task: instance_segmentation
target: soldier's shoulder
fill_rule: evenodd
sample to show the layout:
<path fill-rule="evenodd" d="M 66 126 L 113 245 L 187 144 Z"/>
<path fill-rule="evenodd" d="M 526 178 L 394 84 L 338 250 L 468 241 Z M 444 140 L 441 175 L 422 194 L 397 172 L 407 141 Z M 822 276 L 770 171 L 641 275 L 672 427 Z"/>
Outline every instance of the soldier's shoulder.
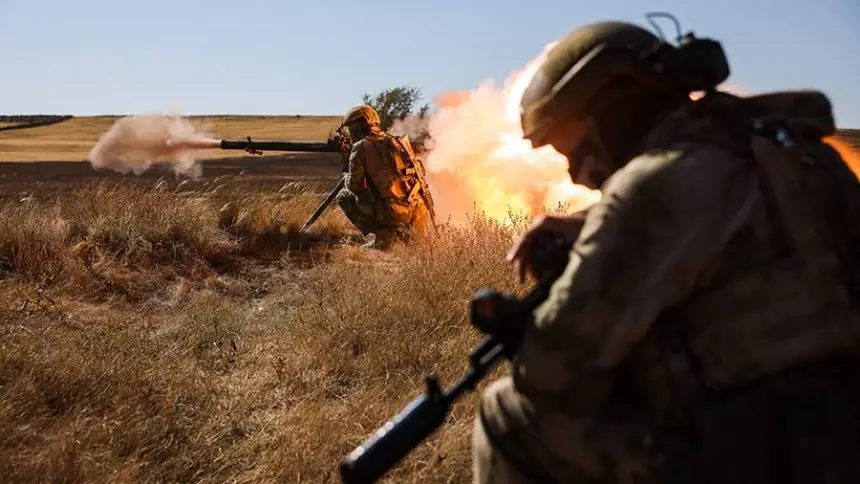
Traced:
<path fill-rule="evenodd" d="M 364 146 L 368 146 L 382 142 L 384 142 L 388 137 L 387 133 L 383 132 L 375 132 L 367 135 L 358 141 L 356 141 L 353 145 L 360 144 Z"/>
<path fill-rule="evenodd" d="M 385 144 L 389 144 L 395 141 L 398 137 L 386 131 L 381 131 L 376 139 L 377 141 Z"/>
<path fill-rule="evenodd" d="M 745 171 L 751 173 L 751 164 L 749 160 L 715 146 L 706 144 L 679 144 L 670 148 L 650 151 L 638 155 L 619 170 L 607 181 L 604 191 L 609 192 L 642 193 L 651 196 L 672 197 L 673 194 L 684 196 L 703 190 L 711 190 L 715 187 L 730 183 Z"/>
<path fill-rule="evenodd" d="M 645 176 L 666 176 L 686 174 L 701 171 L 733 169 L 748 164 L 748 160 L 715 145 L 703 143 L 677 143 L 671 147 L 665 149 L 649 150 L 635 157 L 623 169 Z"/>
<path fill-rule="evenodd" d="M 359 154 L 364 150 L 367 145 L 367 138 L 363 138 L 352 142 L 351 147 L 351 152 L 354 154 Z"/>
<path fill-rule="evenodd" d="M 380 149 L 389 150 L 395 149 L 397 141 L 397 137 L 386 131 L 381 131 L 372 134 L 364 139 L 368 141 L 368 145 L 372 144 L 373 145 Z"/>

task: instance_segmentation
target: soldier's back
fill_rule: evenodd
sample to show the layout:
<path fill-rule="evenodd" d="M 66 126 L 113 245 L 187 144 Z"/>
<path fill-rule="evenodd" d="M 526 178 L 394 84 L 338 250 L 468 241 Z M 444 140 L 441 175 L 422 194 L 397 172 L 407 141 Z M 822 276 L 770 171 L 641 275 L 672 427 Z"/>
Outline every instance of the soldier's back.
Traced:
<path fill-rule="evenodd" d="M 692 185 L 707 182 L 702 178 L 721 172 L 714 180 L 735 209 L 733 214 L 720 207 L 690 223 L 724 224 L 727 236 L 720 252 L 711 254 L 706 271 L 698 275 L 696 292 L 663 315 L 632 357 L 630 365 L 638 368 L 639 385 L 652 395 L 652 405 L 676 416 L 679 432 L 667 441 L 672 457 L 669 472 L 671 482 L 726 483 L 860 483 L 860 367 L 857 356 L 860 331 L 856 282 L 857 240 L 851 240 L 860 216 L 860 186 L 855 178 L 845 179 L 846 166 L 827 147 L 812 139 L 781 147 L 777 139 L 755 138 L 751 150 L 728 142 L 733 136 L 700 118 L 699 135 L 710 130 L 708 135 L 671 144 L 696 154 L 678 162 L 698 164 L 698 168 L 683 171 Z M 668 377 L 655 377 L 662 370 Z"/>

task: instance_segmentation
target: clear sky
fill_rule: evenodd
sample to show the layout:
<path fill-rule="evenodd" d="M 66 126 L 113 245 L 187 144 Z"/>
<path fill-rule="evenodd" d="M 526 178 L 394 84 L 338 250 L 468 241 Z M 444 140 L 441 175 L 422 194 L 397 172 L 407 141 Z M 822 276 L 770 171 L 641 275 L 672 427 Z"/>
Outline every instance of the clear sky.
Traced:
<path fill-rule="evenodd" d="M 721 39 L 734 69 L 730 82 L 755 92 L 773 89 L 816 88 L 830 95 L 840 127 L 860 127 L 860 0 L 685 0 L 645 1 L 623 0 L 440 0 L 384 2 L 329 0 L 0 0 L 0 114 L 127 114 L 167 110 L 175 106 L 188 114 L 339 114 L 360 101 L 361 94 L 408 83 L 421 88 L 427 100 L 444 91 L 475 88 L 484 79 L 502 80 L 537 54 L 542 47 L 580 24 L 598 20 L 621 19 L 646 25 L 644 12 L 667 9 L 680 18 L 684 29 Z M 664 31 L 672 33 L 671 23 L 661 21 Z"/>

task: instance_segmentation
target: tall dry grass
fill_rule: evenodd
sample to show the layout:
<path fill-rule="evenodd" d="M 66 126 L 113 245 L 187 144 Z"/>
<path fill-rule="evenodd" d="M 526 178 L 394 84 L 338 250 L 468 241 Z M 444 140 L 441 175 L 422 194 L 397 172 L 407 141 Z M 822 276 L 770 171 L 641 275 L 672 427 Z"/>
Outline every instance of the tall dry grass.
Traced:
<path fill-rule="evenodd" d="M 512 231 L 477 217 L 467 227 L 447 230 L 431 243 L 382 253 L 364 251 L 347 241 L 357 236 L 334 210 L 305 236 L 296 231 L 318 201 L 309 195 L 246 195 L 210 185 L 191 192 L 91 186 L 67 198 L 9 203 L 0 208 L 0 397 L 0 474 L 5 482 L 337 482 L 336 466 L 344 455 L 422 390 L 424 374 L 435 373 L 448 385 L 464 371 L 468 353 L 481 336 L 466 323 L 467 298 L 480 287 L 491 286 L 508 291 L 521 291 L 503 257 L 511 242 Z M 464 482 L 470 479 L 469 448 L 474 394 L 455 406 L 450 422 L 388 476 L 398 482 Z"/>
<path fill-rule="evenodd" d="M 170 282 L 180 280 L 191 283 L 239 270 L 251 260 L 272 259 L 291 249 L 300 249 L 324 242 L 331 244 L 347 237 L 350 231 L 345 220 L 332 210 L 308 232 L 299 236 L 297 231 L 318 200 L 311 195 L 282 195 L 246 194 L 207 183 L 197 190 L 180 192 L 165 190 L 160 182 L 153 188 L 94 184 L 60 197 L 46 200 L 26 199 L 0 206 L 0 270 L 27 280 L 53 285 L 82 298 L 120 297 L 135 301 L 157 294 Z"/>

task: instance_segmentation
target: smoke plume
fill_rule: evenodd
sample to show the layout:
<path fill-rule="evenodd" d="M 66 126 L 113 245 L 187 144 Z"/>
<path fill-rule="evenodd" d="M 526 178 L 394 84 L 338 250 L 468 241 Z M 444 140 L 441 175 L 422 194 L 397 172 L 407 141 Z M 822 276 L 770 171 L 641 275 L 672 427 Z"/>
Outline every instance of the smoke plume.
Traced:
<path fill-rule="evenodd" d="M 407 118 L 395 120 L 390 130 L 391 133 L 398 136 L 406 134 L 413 142 L 417 139 L 423 138 L 428 134 L 429 126 L 429 117 L 407 116 Z"/>
<path fill-rule="evenodd" d="M 463 222 L 476 210 L 485 216 L 507 224 L 516 216 L 539 214 L 560 209 L 571 211 L 595 203 L 600 193 L 572 183 L 567 170 L 567 159 L 548 145 L 535 150 L 523 136 L 518 109 L 520 98 L 551 44 L 541 54 L 521 71 L 510 76 L 500 88 L 489 81 L 483 83 L 474 91 L 445 93 L 434 100 L 439 110 L 430 117 L 428 150 L 425 163 L 437 208 L 437 216 L 455 223 Z"/>
<path fill-rule="evenodd" d="M 179 115 L 145 114 L 120 118 L 99 140 L 89 154 L 90 163 L 96 169 L 110 169 L 123 174 L 131 172 L 138 176 L 156 164 L 165 163 L 170 165 L 174 172 L 196 179 L 202 175 L 202 168 L 194 156 L 197 151 L 217 147 L 220 141 L 214 139 L 200 127 L 196 126 L 187 119 Z"/>

